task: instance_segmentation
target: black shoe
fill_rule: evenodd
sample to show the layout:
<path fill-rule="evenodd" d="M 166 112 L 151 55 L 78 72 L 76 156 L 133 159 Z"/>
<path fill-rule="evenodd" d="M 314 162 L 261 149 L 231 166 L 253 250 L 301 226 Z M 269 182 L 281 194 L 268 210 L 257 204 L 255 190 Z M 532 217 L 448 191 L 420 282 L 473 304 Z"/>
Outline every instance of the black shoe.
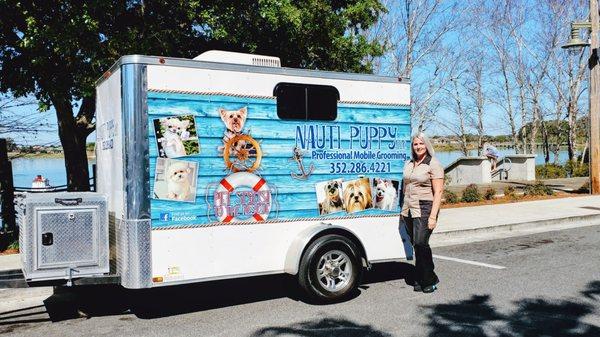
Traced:
<path fill-rule="evenodd" d="M 435 284 L 433 285 L 427 286 L 422 289 L 423 293 L 430 293 L 434 292 L 437 288 L 437 285 Z"/>
<path fill-rule="evenodd" d="M 414 287 L 414 291 L 416 292 L 420 292 L 422 291 L 422 287 L 417 283 L 415 283 Z"/>

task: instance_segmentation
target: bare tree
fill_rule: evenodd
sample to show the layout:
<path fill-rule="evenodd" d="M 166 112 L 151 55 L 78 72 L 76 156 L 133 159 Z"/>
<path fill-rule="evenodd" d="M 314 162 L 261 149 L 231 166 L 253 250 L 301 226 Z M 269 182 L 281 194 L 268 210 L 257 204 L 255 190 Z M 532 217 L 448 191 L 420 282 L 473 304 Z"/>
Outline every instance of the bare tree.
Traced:
<path fill-rule="evenodd" d="M 24 142 L 31 141 L 32 136 L 45 132 L 56 132 L 56 127 L 47 122 L 48 114 L 37 112 L 36 107 L 37 100 L 28 98 L 15 98 L 8 94 L 0 96 L 0 137 L 9 137 L 18 142 Z"/>
<path fill-rule="evenodd" d="M 411 95 L 412 106 L 411 113 L 413 123 L 419 131 L 425 130 L 435 119 L 437 112 L 440 108 L 440 90 L 448 83 L 447 68 L 453 66 L 444 61 L 444 39 L 459 26 L 462 18 L 461 14 L 467 5 L 459 2 L 444 0 L 384 0 L 384 4 L 389 12 L 381 18 L 380 22 L 371 29 L 370 36 L 386 42 L 388 53 L 374 63 L 379 73 L 411 79 L 412 90 Z M 414 71 L 418 67 L 420 76 L 414 76 Z"/>
<path fill-rule="evenodd" d="M 574 159 L 577 140 L 577 120 L 580 109 L 579 103 L 586 88 L 583 87 L 585 77 L 587 49 L 574 54 L 558 49 L 560 45 L 569 32 L 569 21 L 584 17 L 586 5 L 581 1 L 555 0 L 542 0 L 539 7 L 540 12 L 537 16 L 540 23 L 540 30 L 542 34 L 538 34 L 539 40 L 546 41 L 541 43 L 549 52 L 540 58 L 540 62 L 546 63 L 549 67 L 544 90 L 548 95 L 554 109 L 555 128 L 554 132 L 552 150 L 554 154 L 554 162 L 558 162 L 558 154 L 560 146 L 566 138 L 569 161 Z M 567 119 L 567 129 L 564 130 L 562 120 Z"/>
<path fill-rule="evenodd" d="M 495 69 L 499 80 L 499 84 L 493 91 L 492 97 L 496 97 L 490 101 L 502 109 L 507 120 L 513 144 L 517 152 L 521 151 L 519 146 L 518 129 L 516 121 L 517 117 L 514 105 L 514 90 L 515 86 L 514 75 L 514 61 L 512 32 L 515 28 L 511 15 L 511 7 L 515 4 L 511 1 L 499 2 L 483 1 L 484 5 L 480 7 L 475 8 L 475 16 L 480 27 L 486 27 L 479 30 L 492 49 L 495 60 Z"/>
<path fill-rule="evenodd" d="M 568 35 L 569 21 L 583 18 L 582 10 L 585 0 L 538 0 L 534 1 L 508 0 L 503 1 L 483 0 L 464 2 L 445 0 L 387 0 L 388 13 L 372 33 L 387 42 L 388 54 L 378 60 L 380 73 L 412 78 L 412 119 L 414 128 L 420 131 L 434 126 L 458 137 L 462 153 L 467 153 L 467 135 L 475 132 L 479 154 L 486 134 L 486 120 L 492 130 L 506 130 L 517 153 L 536 153 L 540 138 L 545 161 L 549 163 L 552 152 L 557 159 L 560 144 L 567 138 L 569 157 L 573 159 L 577 143 L 577 121 L 583 110 L 581 101 L 585 94 L 584 79 L 585 74 L 584 53 L 574 58 L 561 50 L 560 45 Z"/>
<path fill-rule="evenodd" d="M 419 81 L 414 81 L 412 88 L 412 121 L 418 131 L 424 131 L 432 125 L 437 119 L 438 112 L 444 108 L 443 104 L 445 99 L 443 91 L 449 84 L 456 72 L 458 67 L 463 64 L 452 55 L 452 50 L 444 46 L 440 46 L 437 53 L 431 55 L 428 59 L 427 67 L 430 71 L 424 73 Z M 449 62 L 450 58 L 456 59 L 456 62 Z"/>
<path fill-rule="evenodd" d="M 467 84 L 467 64 L 464 62 L 466 50 L 461 48 L 457 48 L 446 53 L 446 62 L 454 65 L 448 74 L 449 80 L 448 85 L 443 88 L 443 94 L 444 106 L 450 113 L 449 118 L 441 117 L 437 118 L 439 126 L 457 137 L 461 151 L 464 156 L 468 156 L 468 145 L 469 123 L 472 111 L 467 104 L 468 93 Z"/>
<path fill-rule="evenodd" d="M 476 53 L 473 58 L 470 59 L 468 63 L 467 79 L 465 85 L 469 96 L 472 102 L 475 111 L 474 118 L 470 118 L 472 127 L 476 130 L 477 136 L 477 144 L 478 156 L 483 155 L 483 145 L 485 133 L 484 124 L 485 106 L 487 101 L 484 81 L 486 75 L 483 53 Z"/>

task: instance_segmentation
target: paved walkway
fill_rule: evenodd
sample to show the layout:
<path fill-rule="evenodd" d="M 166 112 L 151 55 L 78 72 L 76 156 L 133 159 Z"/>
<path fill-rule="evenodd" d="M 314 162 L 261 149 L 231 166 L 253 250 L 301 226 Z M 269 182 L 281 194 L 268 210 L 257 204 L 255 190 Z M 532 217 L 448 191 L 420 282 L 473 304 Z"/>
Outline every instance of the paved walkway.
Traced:
<path fill-rule="evenodd" d="M 15 269 L 21 269 L 21 265 L 20 256 L 19 254 L 12 254 L 10 255 L 0 255 L 0 271 L 3 271 Z"/>
<path fill-rule="evenodd" d="M 554 230 L 600 224 L 600 196 L 583 195 L 565 198 L 520 202 L 502 204 L 442 209 L 440 214 L 438 227 L 432 237 L 432 245 L 439 246 L 486 240 L 503 237 L 507 237 Z"/>

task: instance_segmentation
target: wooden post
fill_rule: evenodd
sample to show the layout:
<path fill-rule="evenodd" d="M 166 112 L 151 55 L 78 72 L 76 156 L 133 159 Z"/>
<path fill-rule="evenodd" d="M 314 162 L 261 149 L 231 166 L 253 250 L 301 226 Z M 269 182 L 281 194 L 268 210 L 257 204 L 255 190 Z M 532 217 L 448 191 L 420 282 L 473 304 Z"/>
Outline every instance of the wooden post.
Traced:
<path fill-rule="evenodd" d="M 14 190 L 12 170 L 11 162 L 8 159 L 8 148 L 6 139 L 0 139 L 0 192 L 1 204 L 0 213 L 1 213 L 4 225 L 4 231 L 11 234 L 15 240 L 18 236 L 18 229 L 16 226 L 14 199 Z"/>
<path fill-rule="evenodd" d="M 592 194 L 600 194 L 600 97 L 599 93 L 600 87 L 600 67 L 598 66 L 599 32 L 600 19 L 598 9 L 598 0 L 590 0 L 590 18 L 591 24 L 590 47 L 591 54 L 589 62 L 590 74 L 590 85 L 589 89 L 590 111 L 589 115 L 590 121 L 590 129 L 589 133 L 590 147 L 590 189 Z"/>

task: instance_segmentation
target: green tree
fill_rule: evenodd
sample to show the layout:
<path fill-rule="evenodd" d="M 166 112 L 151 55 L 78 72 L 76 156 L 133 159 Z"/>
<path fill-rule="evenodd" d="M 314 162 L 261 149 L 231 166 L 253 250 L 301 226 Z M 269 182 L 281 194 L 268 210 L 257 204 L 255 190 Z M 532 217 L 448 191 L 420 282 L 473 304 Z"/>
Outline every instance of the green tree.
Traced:
<path fill-rule="evenodd" d="M 124 1 L 110 0 L 102 1 L 46 0 L 32 1 L 0 0 L 0 92 L 10 92 L 17 97 L 34 94 L 39 101 L 42 110 L 55 107 L 58 123 L 58 132 L 64 151 L 68 185 L 71 190 L 89 190 L 86 138 L 94 130 L 95 98 L 94 81 L 123 54 L 147 54 L 189 58 L 211 49 L 217 49 L 279 56 L 285 66 L 342 71 L 371 72 L 372 66 L 366 60 L 382 54 L 383 48 L 379 42 L 366 40 L 363 31 L 375 23 L 378 17 L 385 9 L 379 0 L 260 0 L 251 2 L 226 0 L 198 1 Z"/>
<path fill-rule="evenodd" d="M 16 151 L 18 148 L 17 144 L 16 144 L 12 138 L 7 138 L 6 141 L 7 147 L 7 151 L 12 152 Z"/>

